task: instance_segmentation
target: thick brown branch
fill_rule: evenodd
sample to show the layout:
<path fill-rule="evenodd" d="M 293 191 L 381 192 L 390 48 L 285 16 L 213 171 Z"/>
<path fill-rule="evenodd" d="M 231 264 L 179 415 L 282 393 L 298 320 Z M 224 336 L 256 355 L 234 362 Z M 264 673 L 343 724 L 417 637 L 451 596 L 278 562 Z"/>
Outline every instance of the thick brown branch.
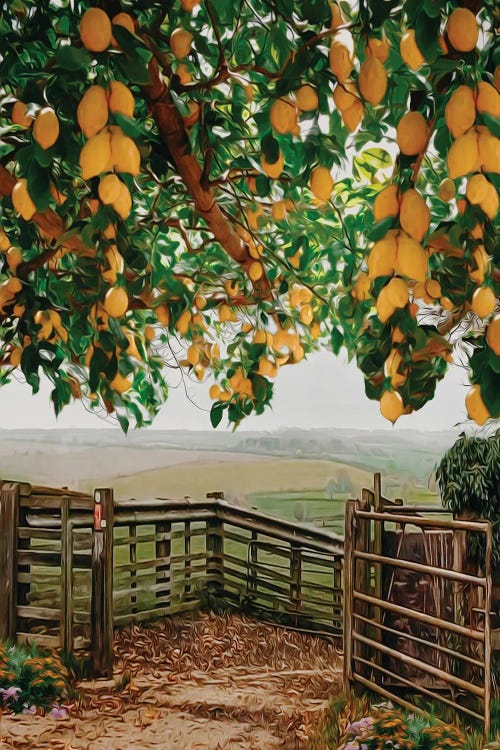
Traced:
<path fill-rule="evenodd" d="M 39 228 L 44 235 L 56 244 L 47 249 L 38 256 L 27 262 L 21 264 L 17 270 L 17 274 L 20 278 L 24 278 L 28 275 L 30 271 L 42 266 L 50 260 L 56 253 L 61 244 L 68 249 L 77 251 L 84 250 L 85 247 L 79 235 L 73 235 L 66 238 L 59 244 L 58 240 L 66 232 L 63 221 L 54 211 L 49 209 L 45 211 L 35 213 L 32 220 Z M 0 195 L 7 196 L 11 194 L 13 188 L 16 183 L 15 177 L 2 165 L 0 165 Z"/>
<path fill-rule="evenodd" d="M 145 95 L 158 128 L 161 137 L 166 146 L 179 174 L 194 202 L 196 210 L 203 218 L 215 239 L 231 258 L 247 270 L 253 261 L 248 246 L 244 244 L 218 205 L 213 191 L 208 187 L 203 185 L 203 172 L 196 158 L 191 152 L 189 138 L 182 118 L 175 105 L 161 76 L 156 59 L 152 58 L 150 65 L 150 85 L 145 88 Z M 258 282 L 258 290 L 261 297 L 268 297 L 270 293 L 269 281 L 265 279 Z"/>

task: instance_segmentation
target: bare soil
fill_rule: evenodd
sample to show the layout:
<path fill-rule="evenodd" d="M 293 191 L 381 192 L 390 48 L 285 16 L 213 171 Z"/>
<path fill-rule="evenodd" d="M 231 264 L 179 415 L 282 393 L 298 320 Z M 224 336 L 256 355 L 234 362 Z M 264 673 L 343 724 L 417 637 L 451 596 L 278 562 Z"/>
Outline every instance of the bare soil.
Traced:
<path fill-rule="evenodd" d="M 132 626 L 116 634 L 115 642 L 116 677 L 113 681 L 80 683 L 77 699 L 67 704 L 68 718 L 60 721 L 47 716 L 4 716 L 2 720 L 2 748 L 29 750 L 48 748 L 64 750 L 145 750 L 153 747 L 181 750 L 305 750 L 320 724 L 330 697 L 340 690 L 341 660 L 334 644 L 320 638 L 253 621 L 238 615 L 219 616 L 203 614 L 192 620 L 171 618 L 153 627 Z"/>

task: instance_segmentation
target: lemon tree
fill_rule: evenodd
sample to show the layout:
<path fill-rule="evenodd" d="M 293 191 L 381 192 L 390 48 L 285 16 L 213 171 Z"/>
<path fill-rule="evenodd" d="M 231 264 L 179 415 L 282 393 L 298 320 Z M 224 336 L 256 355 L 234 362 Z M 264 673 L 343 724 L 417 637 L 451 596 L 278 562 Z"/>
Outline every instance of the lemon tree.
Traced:
<path fill-rule="evenodd" d="M 346 349 L 364 374 L 367 397 L 379 400 L 382 414 L 392 421 L 425 405 L 454 356 L 469 369 L 471 385 L 466 401 L 469 415 L 480 424 L 500 416 L 500 254 L 497 231 L 500 178 L 500 51 L 495 46 L 495 2 L 428 0 L 344 2 L 276 0 L 137 0 L 104 2 L 5 0 L 0 17 L 0 268 L 1 384 L 20 371 L 35 393 L 42 373 L 53 382 L 52 400 L 57 412 L 73 398 L 117 416 L 123 429 L 149 422 L 167 397 L 171 369 L 203 382 L 213 400 L 211 420 L 214 427 L 224 418 L 237 425 L 248 413 L 261 413 L 271 401 L 280 368 L 298 363 L 315 348 Z"/>

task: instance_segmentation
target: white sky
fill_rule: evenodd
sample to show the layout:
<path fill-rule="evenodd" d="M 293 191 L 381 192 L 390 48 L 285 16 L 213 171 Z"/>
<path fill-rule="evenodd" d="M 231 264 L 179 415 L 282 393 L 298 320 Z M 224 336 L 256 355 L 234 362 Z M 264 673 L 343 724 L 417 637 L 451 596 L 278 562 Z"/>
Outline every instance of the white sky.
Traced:
<path fill-rule="evenodd" d="M 239 429 L 269 430 L 287 427 L 318 428 L 446 430 L 466 420 L 464 401 L 466 390 L 466 374 L 462 368 L 451 366 L 444 380 L 438 385 L 435 398 L 417 413 L 402 417 L 394 428 L 380 416 L 377 402 L 371 401 L 365 396 L 362 376 L 354 363 L 347 364 L 344 356 L 336 357 L 330 353 L 325 352 L 312 355 L 300 364 L 282 368 L 276 382 L 273 406 L 261 416 L 248 418 Z M 28 385 L 15 382 L 0 389 L 0 425 L 3 429 L 26 428 L 109 428 L 117 424 L 88 413 L 80 403 L 74 403 L 65 408 L 57 420 L 49 399 L 50 387 L 46 384 L 34 398 Z M 187 381 L 192 399 L 202 410 L 188 401 L 182 387 L 171 389 L 169 399 L 154 423 L 154 429 L 171 429 L 210 430 L 208 384 L 200 384 Z"/>

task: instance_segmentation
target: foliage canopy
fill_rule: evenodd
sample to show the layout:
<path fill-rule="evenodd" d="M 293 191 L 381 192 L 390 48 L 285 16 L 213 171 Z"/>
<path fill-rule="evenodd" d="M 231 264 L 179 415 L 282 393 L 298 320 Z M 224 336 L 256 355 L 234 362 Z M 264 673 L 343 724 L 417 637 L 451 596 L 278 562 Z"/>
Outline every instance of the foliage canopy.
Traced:
<path fill-rule="evenodd" d="M 315 348 L 346 349 L 364 374 L 367 397 L 380 400 L 382 413 L 392 421 L 425 405 L 448 368 L 454 346 L 465 359 L 473 386 L 467 401 L 468 413 L 479 423 L 500 415 L 500 249 L 497 242 L 500 157 L 499 49 L 495 47 L 495 2 L 466 0 L 461 8 L 448 0 L 368 1 L 331 5 L 325 0 L 171 0 L 105 0 L 96 7 L 76 0 L 10 0 L 1 3 L 0 32 L 1 383 L 6 383 L 18 367 L 36 392 L 42 370 L 53 383 L 52 399 L 57 413 L 73 397 L 116 414 L 122 426 L 147 424 L 166 398 L 169 367 L 203 381 L 213 374 L 211 421 L 216 426 L 225 415 L 235 425 L 252 412 L 261 413 L 271 400 L 278 368 L 296 363 Z"/>

